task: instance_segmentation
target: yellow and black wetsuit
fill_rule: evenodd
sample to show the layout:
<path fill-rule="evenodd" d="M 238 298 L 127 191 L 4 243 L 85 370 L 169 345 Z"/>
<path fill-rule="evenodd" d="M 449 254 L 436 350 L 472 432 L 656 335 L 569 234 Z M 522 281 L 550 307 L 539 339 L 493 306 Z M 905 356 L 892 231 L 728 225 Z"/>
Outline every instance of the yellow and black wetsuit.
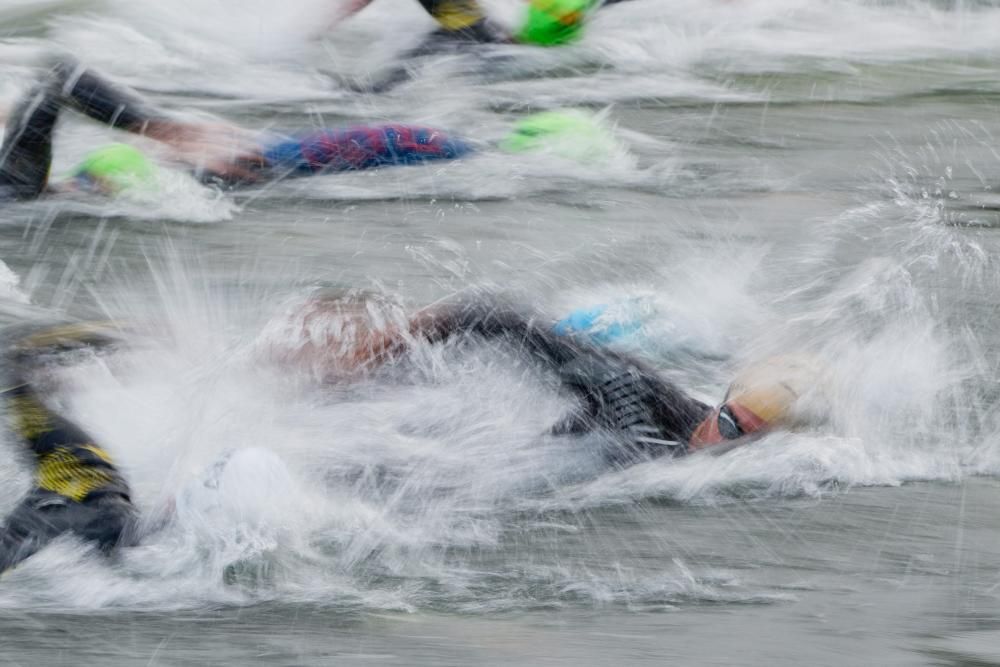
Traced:
<path fill-rule="evenodd" d="M 476 0 L 419 0 L 422 6 L 444 29 L 452 31 L 467 29 L 485 20 L 486 15 Z"/>
<path fill-rule="evenodd" d="M 477 0 L 418 0 L 423 8 L 436 20 L 440 27 L 432 32 L 417 46 L 403 53 L 401 59 L 405 64 L 393 68 L 377 81 L 366 84 L 363 90 L 370 92 L 385 92 L 410 79 L 412 75 L 409 63 L 413 58 L 464 52 L 472 46 L 483 44 L 511 43 L 513 39 L 509 32 L 489 18 Z"/>
<path fill-rule="evenodd" d="M 441 29 L 435 32 L 436 38 L 445 35 L 460 36 L 467 41 L 484 42 L 511 42 L 511 36 L 489 19 L 485 11 L 477 0 L 419 0 L 424 9 L 440 24 Z M 615 4 L 624 0 L 604 0 L 593 4 L 597 6 Z"/>
<path fill-rule="evenodd" d="M 0 530 L 0 572 L 16 565 L 39 550 L 55 537 L 65 533 L 72 533 L 95 544 L 105 553 L 133 537 L 136 517 L 128 485 L 106 451 L 97 445 L 80 427 L 52 412 L 40 399 L 32 385 L 25 383 L 6 392 L 13 431 L 32 449 L 36 463 L 35 486 L 12 512 Z"/>
<path fill-rule="evenodd" d="M 505 30 L 489 19 L 477 0 L 420 0 L 421 5 L 439 24 L 440 28 L 432 33 L 419 47 L 407 53 L 406 58 L 416 56 L 427 55 L 451 49 L 464 43 L 503 43 L 511 41 L 511 37 Z"/>

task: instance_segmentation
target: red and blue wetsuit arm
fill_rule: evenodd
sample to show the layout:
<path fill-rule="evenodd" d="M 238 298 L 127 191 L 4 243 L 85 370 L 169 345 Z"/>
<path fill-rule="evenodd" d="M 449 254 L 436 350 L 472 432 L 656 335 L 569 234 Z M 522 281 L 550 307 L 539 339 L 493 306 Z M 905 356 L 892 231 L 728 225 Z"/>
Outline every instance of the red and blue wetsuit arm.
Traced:
<path fill-rule="evenodd" d="M 292 175 L 306 175 L 320 172 L 364 170 L 385 166 L 418 164 L 429 161 L 457 159 L 473 150 L 469 144 L 438 129 L 400 124 L 387 124 L 374 126 L 359 126 L 336 130 L 322 130 L 296 135 L 265 146 L 262 152 L 266 168 Z"/>

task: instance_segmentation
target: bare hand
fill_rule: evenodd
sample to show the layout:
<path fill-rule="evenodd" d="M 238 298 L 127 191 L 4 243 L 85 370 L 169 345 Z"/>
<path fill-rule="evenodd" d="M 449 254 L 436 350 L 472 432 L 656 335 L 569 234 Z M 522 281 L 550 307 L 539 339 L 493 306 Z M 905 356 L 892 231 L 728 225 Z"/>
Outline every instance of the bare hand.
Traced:
<path fill-rule="evenodd" d="M 394 321 L 403 318 L 396 305 L 371 303 L 366 295 L 350 295 L 344 296 L 315 296 L 270 323 L 264 331 L 265 355 L 277 363 L 301 368 L 326 381 L 344 381 L 354 379 L 392 359 L 407 348 L 407 337 Z"/>
<path fill-rule="evenodd" d="M 192 123 L 173 121 L 155 121 L 146 128 L 145 134 L 170 146 L 176 159 L 219 176 L 227 181 L 256 181 L 264 164 L 256 134 L 239 127 L 223 123 Z"/>

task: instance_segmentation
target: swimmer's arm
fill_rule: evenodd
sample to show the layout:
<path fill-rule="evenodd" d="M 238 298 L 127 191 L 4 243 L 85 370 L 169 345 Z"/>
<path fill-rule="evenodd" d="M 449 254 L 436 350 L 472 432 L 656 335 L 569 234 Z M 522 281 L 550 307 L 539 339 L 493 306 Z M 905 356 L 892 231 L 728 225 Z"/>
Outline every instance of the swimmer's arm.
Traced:
<path fill-rule="evenodd" d="M 594 347 L 555 333 L 549 321 L 507 304 L 478 302 L 425 309 L 411 319 L 409 335 L 432 343 L 443 341 L 460 334 L 473 334 L 488 338 L 504 338 L 511 344 L 519 346 L 557 376 L 562 386 L 580 399 L 578 409 L 552 429 L 554 433 L 581 433 L 597 425 L 614 430 L 623 414 L 633 411 L 637 402 L 645 405 L 660 436 L 676 442 L 686 442 L 693 429 L 710 409 L 662 377 L 639 360 L 624 354 Z M 642 445 L 652 454 L 675 453 L 673 449 L 655 445 Z"/>
<path fill-rule="evenodd" d="M 154 135 L 149 131 L 158 124 L 169 121 L 169 115 L 149 104 L 133 91 L 111 82 L 71 57 L 61 57 L 51 64 L 50 73 L 67 103 L 73 109 L 102 124 L 133 133 Z"/>
<path fill-rule="evenodd" d="M 47 192 L 53 149 L 53 139 L 56 125 L 62 109 L 67 106 L 99 122 L 118 129 L 141 134 L 152 124 L 166 117 L 149 107 L 136 95 L 109 82 L 83 66 L 75 59 L 67 56 L 50 60 L 38 79 L 21 97 L 7 122 L 3 145 L 0 149 L 0 199 L 33 199 Z"/>
<path fill-rule="evenodd" d="M 419 312 L 410 320 L 409 336 L 432 343 L 442 342 L 457 335 L 470 334 L 492 339 L 505 338 L 514 344 L 524 347 L 526 351 L 554 366 L 566 363 L 581 354 L 581 347 L 574 341 L 557 335 L 551 329 L 551 323 L 522 309 L 503 302 L 475 302 L 434 306 Z"/>
<path fill-rule="evenodd" d="M 337 20 L 338 22 L 359 12 L 370 4 L 373 0 L 349 0 L 345 3 L 342 3 L 342 6 L 339 11 Z"/>
<path fill-rule="evenodd" d="M 0 400 L 5 402 L 8 421 L 12 431 L 22 439 L 27 447 L 40 457 L 63 445 L 93 445 L 94 441 L 80 426 L 59 414 L 47 405 L 39 388 L 32 379 L 35 369 L 42 367 L 56 356 L 86 350 L 95 352 L 115 345 L 121 340 L 114 334 L 113 323 L 99 322 L 68 322 L 39 327 L 27 325 L 23 333 L 7 340 L 8 348 L 3 359 L 8 368 L 6 378 L 9 386 L 0 389 Z M 52 384 L 50 376 L 47 386 Z"/>
<path fill-rule="evenodd" d="M 432 344 L 441 343 L 459 335 L 475 335 L 490 339 L 504 338 L 513 345 L 519 345 L 554 368 L 579 354 L 576 343 L 551 331 L 551 324 L 543 322 L 508 304 L 484 302 L 459 303 L 437 304 L 418 311 L 404 327 L 395 327 L 369 331 L 359 338 L 351 353 L 339 360 L 347 369 L 374 368 L 393 361 L 409 352 L 415 344 L 423 343 Z"/>
<path fill-rule="evenodd" d="M 25 445 L 37 457 L 42 457 L 53 452 L 60 447 L 71 445 L 93 445 L 94 441 L 81 427 L 51 410 L 43 401 L 30 383 L 24 382 L 4 392 L 7 403 L 7 409 L 12 429 Z"/>
<path fill-rule="evenodd" d="M 251 183 L 260 180 L 262 170 L 266 163 L 256 133 L 227 123 L 198 123 L 175 120 L 158 120 L 148 124 L 142 133 L 170 147 L 176 159 L 193 167 L 201 174 L 229 183 Z"/>
<path fill-rule="evenodd" d="M 347 19 L 359 12 L 370 4 L 373 0 L 340 0 L 339 2 L 335 2 L 336 8 L 330 12 L 326 20 L 320 19 L 317 22 L 317 27 L 309 32 L 312 38 L 320 38 L 329 31 L 334 29 Z"/>
<path fill-rule="evenodd" d="M 152 105 L 130 89 L 112 82 L 71 58 L 65 57 L 54 61 L 50 72 L 70 107 L 94 120 L 114 128 L 154 139 L 171 147 L 176 158 L 226 180 L 253 181 L 262 162 L 256 134 L 230 124 L 195 122 L 183 120 Z"/>
<path fill-rule="evenodd" d="M 441 342 L 459 331 L 451 313 L 438 308 L 430 308 L 419 311 L 411 319 L 407 327 L 401 328 L 392 326 L 376 330 L 368 330 L 358 335 L 352 350 L 347 355 L 335 351 L 327 352 L 337 358 L 337 366 L 343 371 L 350 373 L 364 369 L 370 370 L 389 363 L 403 356 L 410 351 L 414 343 L 422 340 L 430 343 Z"/>
<path fill-rule="evenodd" d="M 52 62 L 50 72 L 54 84 L 71 108 L 100 123 L 121 130 L 145 136 L 170 144 L 188 142 L 204 125 L 183 121 L 164 111 L 153 106 L 134 91 L 114 83 L 70 57 L 62 57 Z M 217 131 L 218 127 L 212 126 L 213 131 Z"/>

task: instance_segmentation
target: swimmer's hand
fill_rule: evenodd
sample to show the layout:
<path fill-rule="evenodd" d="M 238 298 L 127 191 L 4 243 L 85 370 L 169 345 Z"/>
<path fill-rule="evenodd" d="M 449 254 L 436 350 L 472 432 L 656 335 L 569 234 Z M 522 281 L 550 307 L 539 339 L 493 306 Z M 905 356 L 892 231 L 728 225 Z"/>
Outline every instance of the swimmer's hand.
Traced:
<path fill-rule="evenodd" d="M 450 305 L 436 305 L 419 310 L 404 322 L 383 322 L 375 327 L 364 310 L 352 310 L 342 304 L 322 304 L 321 308 L 306 314 L 303 331 L 315 330 L 315 319 L 328 317 L 332 314 L 341 319 L 341 335 L 333 339 L 329 339 L 319 352 L 323 358 L 327 379 L 340 379 L 354 377 L 374 370 L 399 358 L 411 350 L 414 344 L 420 341 L 431 343 L 440 342 L 467 328 L 456 314 L 458 309 Z"/>
<path fill-rule="evenodd" d="M 262 333 L 260 350 L 267 359 L 282 366 L 303 370 L 326 382 L 342 382 L 354 380 L 403 354 L 408 347 L 405 316 L 399 305 L 366 291 L 329 289 L 317 291 L 300 303 L 294 303 L 283 313 L 269 322 Z"/>
<path fill-rule="evenodd" d="M 401 356 L 409 347 L 406 339 L 399 328 L 391 326 L 376 329 L 361 325 L 354 328 L 353 334 L 347 340 L 329 343 L 323 351 L 323 379 L 334 382 L 356 379 L 373 371 Z"/>
<path fill-rule="evenodd" d="M 226 123 L 195 123 L 159 120 L 150 122 L 145 129 L 144 134 L 169 146 L 176 159 L 212 174 L 227 182 L 257 182 L 260 178 L 260 172 L 265 163 L 255 133 Z"/>
<path fill-rule="evenodd" d="M 439 343 L 456 334 L 475 331 L 475 325 L 482 317 L 482 309 L 442 302 L 422 309 L 408 317 L 393 321 L 383 319 L 375 326 L 367 309 L 349 301 L 319 299 L 311 299 L 296 317 L 297 338 L 304 342 L 293 348 L 286 348 L 277 355 L 278 360 L 308 369 L 325 380 L 334 382 L 354 379 L 398 359 L 410 351 L 420 342 Z"/>
<path fill-rule="evenodd" d="M 327 29 L 332 29 L 351 16 L 360 11 L 370 4 L 372 0 L 341 0 L 340 5 L 337 9 L 332 20 L 327 24 Z"/>

